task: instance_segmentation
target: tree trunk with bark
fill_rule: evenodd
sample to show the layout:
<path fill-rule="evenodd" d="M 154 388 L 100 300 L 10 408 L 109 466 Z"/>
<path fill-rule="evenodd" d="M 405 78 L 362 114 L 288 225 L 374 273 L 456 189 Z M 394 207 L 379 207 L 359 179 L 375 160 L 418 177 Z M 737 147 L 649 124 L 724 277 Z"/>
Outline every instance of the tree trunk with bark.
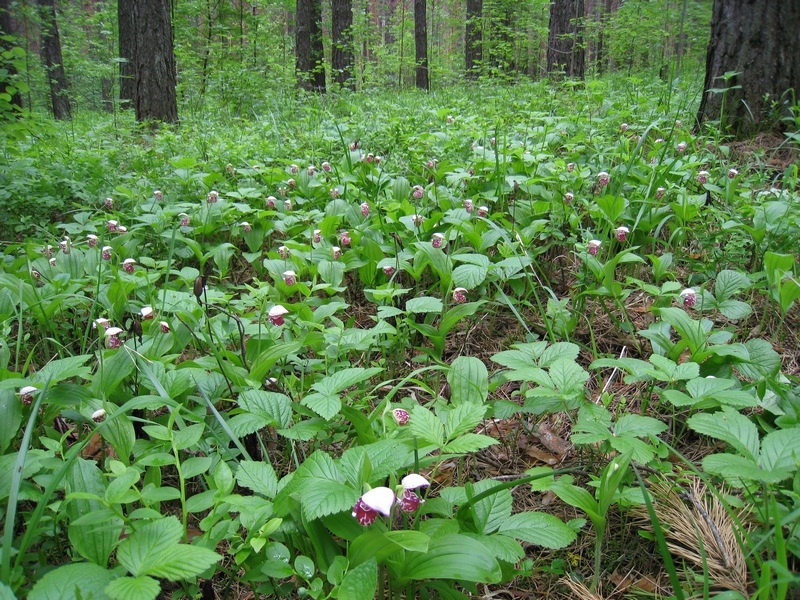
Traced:
<path fill-rule="evenodd" d="M 10 14 L 11 4 L 10 0 L 0 0 L 0 36 L 12 35 L 11 12 Z M 2 67 L 6 69 L 8 74 L 4 81 L 0 81 L 2 91 L 7 93 L 9 85 L 14 85 L 14 80 L 17 74 L 17 70 L 13 61 L 7 61 L 3 63 Z M 8 112 L 10 114 L 22 107 L 22 98 L 20 93 L 17 88 L 10 96 Z M 0 52 L 5 52 L 17 45 L 12 42 L 0 39 Z"/>
<path fill-rule="evenodd" d="M 134 105 L 136 114 L 136 120 L 140 122 L 155 121 L 174 123 L 178 121 L 176 90 L 176 70 L 169 0 L 137 0 L 134 4 L 133 16 L 135 35 L 134 69 L 135 73 Z"/>
<path fill-rule="evenodd" d="M 416 88 L 424 90 L 429 90 L 430 86 L 429 76 L 428 59 L 427 23 L 427 0 L 414 0 L 414 19 L 415 27 L 414 31 L 415 45 L 415 60 L 416 64 L 415 79 Z"/>
<path fill-rule="evenodd" d="M 117 12 L 118 16 L 118 48 L 120 61 L 119 66 L 119 98 L 126 107 L 132 105 L 134 99 L 135 79 L 135 72 L 134 68 L 136 43 L 136 33 L 134 29 L 133 12 L 136 0 L 118 0 Z"/>
<path fill-rule="evenodd" d="M 582 23 L 585 8 L 584 0 L 554 0 L 550 5 L 550 16 L 547 61 L 547 73 L 562 73 L 568 77 L 582 79 L 585 73 L 585 52 L 583 47 L 582 32 L 583 28 Z"/>
<path fill-rule="evenodd" d="M 320 0 L 296 0 L 296 44 L 295 48 L 296 70 L 299 87 L 309 91 L 325 92 L 326 86 L 324 64 L 324 51 L 322 41 L 321 21 L 322 9 Z"/>
<path fill-rule="evenodd" d="M 697 116 L 698 123 L 707 120 L 719 120 L 721 129 L 740 138 L 751 136 L 757 132 L 782 128 L 781 118 L 790 115 L 790 109 L 800 94 L 800 2 L 796 0 L 714 0 L 710 42 L 707 51 L 704 91 Z"/>
<path fill-rule="evenodd" d="M 337 83 L 350 88 L 355 88 L 352 72 L 354 57 L 352 45 L 352 31 L 353 17 L 351 0 L 332 0 L 332 50 L 331 63 L 333 74 L 333 80 Z"/>
<path fill-rule="evenodd" d="M 42 22 L 41 39 L 42 37 L 41 54 L 47 73 L 49 85 L 52 109 L 54 118 L 64 120 L 71 118 L 71 107 L 67 93 L 68 87 L 63 61 L 59 34 L 56 17 L 55 0 L 38 0 Z"/>
<path fill-rule="evenodd" d="M 479 68 L 482 58 L 482 20 L 483 0 L 467 0 L 466 5 L 465 46 L 465 66 L 467 78 L 474 79 L 478 77 L 479 73 Z"/>

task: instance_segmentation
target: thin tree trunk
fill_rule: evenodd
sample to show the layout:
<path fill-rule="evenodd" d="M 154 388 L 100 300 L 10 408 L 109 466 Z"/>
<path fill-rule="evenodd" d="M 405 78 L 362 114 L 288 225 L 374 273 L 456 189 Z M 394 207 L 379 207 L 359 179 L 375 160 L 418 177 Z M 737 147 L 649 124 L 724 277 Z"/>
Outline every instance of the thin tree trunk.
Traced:
<path fill-rule="evenodd" d="M 176 71 L 169 0 L 138 0 L 134 7 L 134 20 L 136 35 L 135 72 L 135 94 L 134 103 L 137 122 L 160 121 L 175 124 L 178 120 L 176 90 Z"/>
<path fill-rule="evenodd" d="M 320 25 L 321 17 L 321 0 L 297 0 L 296 7 L 296 43 L 295 47 L 296 57 L 296 69 L 299 87 L 311 91 L 325 92 L 324 52 Z"/>
<path fill-rule="evenodd" d="M 550 6 L 550 18 L 547 63 L 547 72 L 552 73 L 564 73 L 567 77 L 583 79 L 585 72 L 585 53 L 582 41 L 582 20 L 584 16 L 584 0 L 554 0 Z"/>
<path fill-rule="evenodd" d="M 351 0 L 332 0 L 332 62 L 333 80 L 337 83 L 355 90 L 352 74 L 353 59 L 352 38 L 352 31 L 353 17 Z"/>
<path fill-rule="evenodd" d="M 428 90 L 430 86 L 428 67 L 427 21 L 427 4 L 426 0 L 414 0 L 414 9 L 415 29 L 414 33 L 415 41 L 415 60 L 416 64 L 415 79 L 415 84 L 418 89 Z"/>
<path fill-rule="evenodd" d="M 59 34 L 56 17 L 55 0 L 38 0 L 42 19 L 42 41 L 41 54 L 47 73 L 49 84 L 51 101 L 54 118 L 65 120 L 71 118 L 71 108 L 67 94 L 68 86 L 64 68 Z"/>
<path fill-rule="evenodd" d="M 471 79 L 477 78 L 479 73 L 479 68 L 482 58 L 482 20 L 483 0 L 467 0 L 466 5 L 465 46 L 465 62 L 466 76 Z"/>
<path fill-rule="evenodd" d="M 772 0 L 765 2 L 750 0 L 715 0 L 713 9 L 711 37 L 707 53 L 704 90 L 697 116 L 698 123 L 708 119 L 720 120 L 720 127 L 741 138 L 762 131 L 782 128 L 781 118 L 790 115 L 790 109 L 800 93 L 800 3 L 796 0 Z"/>
<path fill-rule="evenodd" d="M 124 106 L 132 106 L 134 98 L 135 82 L 135 71 L 134 65 L 135 61 L 136 39 L 133 18 L 133 10 L 136 0 L 118 0 L 117 12 L 118 16 L 118 46 L 120 62 L 119 67 L 119 98 Z"/>

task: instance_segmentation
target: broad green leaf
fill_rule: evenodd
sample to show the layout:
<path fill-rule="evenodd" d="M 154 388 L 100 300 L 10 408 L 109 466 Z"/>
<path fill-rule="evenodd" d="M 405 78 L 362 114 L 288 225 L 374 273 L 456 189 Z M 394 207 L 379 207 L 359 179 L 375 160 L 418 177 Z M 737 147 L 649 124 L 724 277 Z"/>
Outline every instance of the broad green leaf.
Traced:
<path fill-rule="evenodd" d="M 492 361 L 508 368 L 516 370 L 523 369 L 533 366 L 534 360 L 530 354 L 522 350 L 516 349 L 510 350 L 502 351 L 491 356 Z"/>
<path fill-rule="evenodd" d="M 466 433 L 446 444 L 442 449 L 444 453 L 457 454 L 462 454 L 473 453 L 486 447 L 500 443 L 495 439 L 486 435 L 471 433 Z"/>
<path fill-rule="evenodd" d="M 749 362 L 736 364 L 735 368 L 745 377 L 752 380 L 757 380 L 774 377 L 780 369 L 781 365 L 781 356 L 776 352 L 768 341 L 759 338 L 755 338 L 743 343 L 749 355 Z"/>
<path fill-rule="evenodd" d="M 296 494 L 302 505 L 304 517 L 309 520 L 318 519 L 327 515 L 352 509 L 360 496 L 359 492 L 343 483 L 327 479 L 315 478 L 308 478 L 302 480 L 302 486 Z"/>
<path fill-rule="evenodd" d="M 113 600 L 154 600 L 158 595 L 161 590 L 159 582 L 152 578 L 147 576 L 141 577 L 121 577 L 111 582 L 106 588 L 107 595 Z"/>
<path fill-rule="evenodd" d="M 184 533 L 181 524 L 175 516 L 169 516 L 162 519 L 144 523 L 139 526 L 126 538 L 121 542 L 117 550 L 117 559 L 127 570 L 135 576 L 150 575 L 153 568 L 163 553 L 175 548 Z"/>
<path fill-rule="evenodd" d="M 613 426 L 614 432 L 618 436 L 632 436 L 639 437 L 656 436 L 669 428 L 668 426 L 655 418 L 628 413 L 621 416 Z"/>
<path fill-rule="evenodd" d="M 525 557 L 525 551 L 521 543 L 512 537 L 506 534 L 497 534 L 485 535 L 469 532 L 464 532 L 461 534 L 472 538 L 484 545 L 492 554 L 497 560 L 511 564 L 517 563 Z"/>
<path fill-rule="evenodd" d="M 800 426 L 789 429 L 776 430 L 766 435 L 762 440 L 761 447 L 760 463 L 763 468 L 770 471 L 781 469 L 787 469 L 791 474 L 800 464 Z"/>
<path fill-rule="evenodd" d="M 733 299 L 727 299 L 717 303 L 717 309 L 727 318 L 733 320 L 739 320 L 749 316 L 752 312 L 751 306 L 745 302 Z"/>
<path fill-rule="evenodd" d="M 453 271 L 453 286 L 458 287 L 462 287 L 471 290 L 480 286 L 484 281 L 488 275 L 488 271 L 487 267 L 470 264 L 463 264 L 456 267 Z"/>
<path fill-rule="evenodd" d="M 5 584 L 0 581 L 0 600 L 17 600 L 15 595 L 12 589 Z"/>
<path fill-rule="evenodd" d="M 188 479 L 204 473 L 209 469 L 213 461 L 212 457 L 206 456 L 199 456 L 197 457 L 191 457 L 181 463 L 181 470 L 184 478 Z"/>
<path fill-rule="evenodd" d="M 22 406 L 16 394 L 10 389 L 0 390 L 0 456 L 4 453 L 6 449 L 19 430 L 22 420 Z"/>
<path fill-rule="evenodd" d="M 311 387 L 322 394 L 329 395 L 337 394 L 350 387 L 369 379 L 384 369 L 377 367 L 368 368 L 356 367 L 354 368 L 346 368 L 335 372 L 323 378 L 321 381 L 314 383 Z"/>
<path fill-rule="evenodd" d="M 102 567 L 106 566 L 110 555 L 119 539 L 123 524 L 118 517 L 112 518 L 101 524 L 78 525 L 74 523 L 81 516 L 106 509 L 100 500 L 86 499 L 75 499 L 66 503 L 66 513 L 71 522 L 68 531 L 70 541 L 77 552 L 86 559 Z M 66 474 L 66 493 L 81 492 L 93 494 L 102 498 L 106 492 L 106 485 L 102 473 L 95 463 L 79 458 L 73 464 Z"/>
<path fill-rule="evenodd" d="M 265 418 L 269 424 L 276 427 L 286 427 L 291 423 L 292 411 L 290 398 L 286 395 L 274 392 L 269 392 L 261 390 L 246 390 L 239 395 L 238 403 L 241 408 L 251 413 L 255 413 Z"/>
<path fill-rule="evenodd" d="M 313 393 L 303 396 L 300 403 L 308 407 L 321 417 L 327 421 L 331 419 L 339 413 L 342 407 L 341 401 L 338 395 L 332 394 Z"/>
<path fill-rule="evenodd" d="M 430 443 L 441 447 L 444 443 L 445 437 L 444 424 L 434 413 L 420 405 L 415 405 L 411 412 L 411 416 L 408 427 L 411 434 L 417 437 L 420 441 Z"/>
<path fill-rule="evenodd" d="M 356 538 L 349 547 L 348 557 L 352 565 L 359 565 L 374 557 L 380 565 L 390 556 L 403 550 L 423 553 L 427 551 L 430 538 L 422 532 L 411 530 L 399 530 L 384 532 L 373 530 L 367 530 Z"/>
<path fill-rule="evenodd" d="M 502 577 L 500 566 L 488 548 L 476 540 L 466 536 L 457 534 L 449 534 L 431 540 L 427 552 L 408 556 L 403 567 L 402 578 L 415 580 L 438 579 L 451 579 L 475 582 L 498 583 Z"/>
<path fill-rule="evenodd" d="M 92 563 L 75 563 L 62 566 L 50 571 L 38 580 L 26 598 L 30 600 L 86 600 L 90 598 L 94 600 L 102 600 L 108 597 L 105 592 L 106 587 L 120 575 L 117 571 L 111 571 Z"/>
<path fill-rule="evenodd" d="M 297 352 L 303 347 L 302 341 L 295 340 L 290 342 L 283 342 L 270 347 L 259 355 L 252 363 L 250 373 L 250 377 L 256 381 L 262 383 L 275 363 L 281 359 Z"/>
<path fill-rule="evenodd" d="M 738 271 L 728 270 L 723 270 L 717 276 L 714 293 L 719 302 L 732 298 L 738 292 L 750 286 L 751 282 L 747 275 Z"/>
<path fill-rule="evenodd" d="M 588 491 L 573 484 L 563 478 L 561 478 L 551 485 L 550 489 L 564 502 L 581 510 L 586 513 L 593 522 L 603 518 L 599 511 L 599 506 L 596 500 Z"/>
<path fill-rule="evenodd" d="M 673 328 L 682 338 L 688 342 L 690 352 L 694 353 L 705 346 L 707 339 L 707 335 L 702 322 L 693 320 L 688 315 L 685 310 L 675 307 L 666 307 L 659 309 L 659 314 L 664 321 L 670 324 Z"/>
<path fill-rule="evenodd" d="M 298 555 L 295 559 L 294 564 L 295 572 L 309 583 L 316 573 L 316 569 L 313 561 L 309 557 L 302 555 Z"/>
<path fill-rule="evenodd" d="M 556 390 L 565 391 L 572 391 L 582 389 L 584 385 L 589 378 L 589 374 L 582 367 L 572 360 L 559 357 L 553 361 L 549 369 L 549 375 Z"/>
<path fill-rule="evenodd" d="M 505 534 L 525 542 L 548 548 L 555 549 L 564 548 L 576 539 L 577 533 L 555 516 L 544 513 L 534 512 L 523 512 L 511 516 L 503 521 L 498 532 Z"/>
<path fill-rule="evenodd" d="M 194 447 L 198 444 L 205 430 L 205 423 L 196 423 L 196 424 L 173 431 L 174 446 L 179 450 L 183 450 Z"/>
<path fill-rule="evenodd" d="M 409 299 L 406 303 L 406 311 L 413 314 L 424 313 L 441 313 L 443 309 L 443 304 L 441 299 L 429 296 L 425 296 Z"/>
<path fill-rule="evenodd" d="M 484 403 L 488 395 L 488 372 L 483 362 L 476 357 L 460 356 L 453 361 L 447 374 L 447 380 L 451 387 L 451 402 L 457 406 L 463 403 Z"/>
<path fill-rule="evenodd" d="M 179 544 L 172 547 L 167 547 L 154 557 L 154 563 L 149 564 L 146 570 L 146 574 L 154 577 L 177 581 L 197 576 L 222 559 L 220 555 L 206 548 L 184 544 Z"/>
<path fill-rule="evenodd" d="M 545 368 L 550 366 L 559 359 L 563 359 L 574 362 L 578 357 L 581 348 L 576 344 L 568 342 L 557 342 L 548 345 L 543 349 L 537 360 L 539 366 Z"/>
<path fill-rule="evenodd" d="M 139 481 L 140 475 L 137 469 L 130 467 L 121 474 L 110 482 L 105 492 L 105 501 L 110 504 L 116 504 L 122 502 L 124 497 L 134 484 Z"/>
<path fill-rule="evenodd" d="M 338 588 L 338 600 L 362 600 L 374 597 L 377 587 L 377 579 L 378 575 L 377 562 L 374 557 L 348 571 Z"/>
<path fill-rule="evenodd" d="M 776 483 L 792 475 L 782 470 L 772 472 L 761 469 L 749 458 L 734 454 L 722 454 L 718 453 L 706 456 L 702 461 L 703 469 L 708 473 L 722 477 L 729 483 L 736 487 L 742 487 L 746 481 L 754 481 L 768 483 Z"/>
<path fill-rule="evenodd" d="M 447 413 L 445 427 L 447 440 L 451 440 L 461 434 L 472 431 L 484 419 L 487 408 L 484 404 L 465 403 L 457 406 Z"/>
<path fill-rule="evenodd" d="M 722 440 L 752 460 L 756 460 L 759 454 L 759 439 L 756 425 L 746 417 L 729 407 L 724 407 L 720 412 L 712 413 L 698 413 L 688 418 L 687 423 L 691 428 L 699 433 Z"/>
<path fill-rule="evenodd" d="M 92 358 L 92 355 L 77 355 L 61 359 L 52 360 L 43 367 L 32 377 L 32 381 L 36 383 L 45 383 L 49 382 L 52 385 L 63 380 L 78 377 L 86 379 L 91 375 L 91 367 L 84 366 L 87 361 Z"/>
<path fill-rule="evenodd" d="M 470 509 L 476 529 L 479 534 L 488 534 L 493 533 L 501 529 L 503 522 L 511 516 L 513 499 L 511 491 L 507 489 L 500 489 L 495 493 L 473 504 Z M 495 480 L 485 479 L 473 484 L 473 496 L 499 485 Z"/>
<path fill-rule="evenodd" d="M 273 499 L 277 491 L 277 477 L 271 463 L 246 460 L 243 460 L 238 462 L 238 468 L 236 472 L 236 480 L 239 485 L 248 489 L 269 499 Z"/>

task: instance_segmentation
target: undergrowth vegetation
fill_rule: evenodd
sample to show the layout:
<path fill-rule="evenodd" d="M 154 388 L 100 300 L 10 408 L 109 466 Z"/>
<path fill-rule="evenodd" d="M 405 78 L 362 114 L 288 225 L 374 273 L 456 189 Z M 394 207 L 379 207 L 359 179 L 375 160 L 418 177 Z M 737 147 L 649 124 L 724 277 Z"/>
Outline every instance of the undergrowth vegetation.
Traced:
<path fill-rule="evenodd" d="M 800 552 L 800 408 L 797 247 L 800 236 L 800 190 L 792 139 L 730 144 L 712 129 L 692 132 L 695 100 L 679 89 L 631 78 L 573 84 L 470 88 L 431 94 L 370 94 L 271 98 L 274 109 L 248 119 L 203 113 L 175 128 L 143 133 L 126 121 L 87 113 L 68 125 L 28 119 L 7 124 L 0 168 L 4 240 L 0 264 L 0 509 L 3 524 L 0 589 L 4 597 L 141 599 L 163 597 L 462 598 L 500 588 L 569 597 L 786 598 L 797 589 Z"/>

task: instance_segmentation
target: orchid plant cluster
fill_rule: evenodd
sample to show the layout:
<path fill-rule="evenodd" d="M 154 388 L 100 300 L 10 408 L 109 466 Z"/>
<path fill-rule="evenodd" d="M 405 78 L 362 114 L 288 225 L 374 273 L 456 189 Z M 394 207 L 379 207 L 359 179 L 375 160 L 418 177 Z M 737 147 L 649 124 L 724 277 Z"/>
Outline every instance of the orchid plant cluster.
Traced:
<path fill-rule="evenodd" d="M 400 485 L 395 489 L 384 487 L 377 487 L 369 490 L 360 497 L 353 510 L 352 515 L 361 525 L 370 525 L 376 520 L 379 514 L 390 517 L 393 506 L 397 505 L 401 511 L 408 513 L 416 511 L 420 504 L 424 502 L 417 494 L 416 490 L 430 485 L 427 479 L 418 474 L 409 474 L 402 479 Z"/>

